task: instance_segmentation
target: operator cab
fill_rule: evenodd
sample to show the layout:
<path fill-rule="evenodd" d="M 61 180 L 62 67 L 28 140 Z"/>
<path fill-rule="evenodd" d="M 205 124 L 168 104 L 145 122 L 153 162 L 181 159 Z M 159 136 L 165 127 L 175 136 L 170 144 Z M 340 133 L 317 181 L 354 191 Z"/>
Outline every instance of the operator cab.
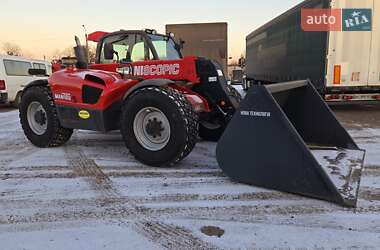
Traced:
<path fill-rule="evenodd" d="M 182 58 L 181 51 L 180 53 L 181 46 L 174 41 L 172 35 L 167 35 L 157 34 L 154 30 L 136 31 L 126 31 L 122 30 L 117 32 L 111 33 L 104 36 L 99 41 L 97 49 L 97 55 L 96 64 L 110 64 L 117 63 L 124 64 L 141 61 L 156 60 L 178 60 Z"/>

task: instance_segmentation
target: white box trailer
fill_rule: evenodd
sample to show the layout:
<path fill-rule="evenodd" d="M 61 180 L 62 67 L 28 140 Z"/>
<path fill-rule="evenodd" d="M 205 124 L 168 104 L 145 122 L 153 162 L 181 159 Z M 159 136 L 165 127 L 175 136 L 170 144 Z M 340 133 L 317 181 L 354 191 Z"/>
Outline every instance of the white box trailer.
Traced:
<path fill-rule="evenodd" d="M 327 61 L 327 73 L 326 80 L 327 87 L 339 88 L 352 87 L 369 87 L 373 86 L 376 90 L 380 85 L 380 0 L 335 0 L 330 3 L 333 8 L 369 8 L 373 10 L 372 25 L 372 32 L 330 32 L 329 35 Z M 365 95 L 360 95 L 354 99 L 359 99 L 363 98 L 367 100 L 372 100 L 371 96 Z"/>
<path fill-rule="evenodd" d="M 247 79 L 255 83 L 259 82 L 263 84 L 305 79 L 309 78 L 320 93 L 324 96 L 327 101 L 342 103 L 357 101 L 373 102 L 380 101 L 380 0 L 306 0 L 247 36 L 247 54 L 246 71 Z M 301 26 L 301 11 L 304 8 L 318 9 L 323 8 L 348 9 L 372 9 L 372 31 L 339 31 L 317 32 L 304 31 Z"/>

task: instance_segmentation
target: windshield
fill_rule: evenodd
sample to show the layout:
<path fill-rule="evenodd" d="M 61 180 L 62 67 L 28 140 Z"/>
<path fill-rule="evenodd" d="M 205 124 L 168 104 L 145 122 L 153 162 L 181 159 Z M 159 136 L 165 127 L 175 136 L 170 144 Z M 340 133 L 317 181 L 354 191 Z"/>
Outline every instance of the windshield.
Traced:
<path fill-rule="evenodd" d="M 164 60 L 177 60 L 181 58 L 180 53 L 177 51 L 175 42 L 170 38 L 165 36 L 149 34 L 148 36 L 149 36 L 158 55 L 159 59 Z"/>

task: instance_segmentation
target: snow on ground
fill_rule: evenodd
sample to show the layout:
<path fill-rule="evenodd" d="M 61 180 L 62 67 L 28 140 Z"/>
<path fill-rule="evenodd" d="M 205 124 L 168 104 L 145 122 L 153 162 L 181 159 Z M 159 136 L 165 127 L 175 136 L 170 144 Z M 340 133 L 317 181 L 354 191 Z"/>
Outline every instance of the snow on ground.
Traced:
<path fill-rule="evenodd" d="M 272 249 L 286 248 L 297 249 L 335 248 L 380 249 L 380 129 L 364 128 L 349 130 L 362 149 L 367 149 L 366 165 L 361 183 L 358 209 L 348 209 L 326 202 L 235 183 L 229 180 L 220 170 L 215 159 L 215 143 L 200 142 L 190 156 L 174 169 L 158 169 L 145 166 L 135 160 L 125 148 L 119 133 L 102 134 L 78 130 L 66 146 L 54 149 L 38 149 L 27 142 L 19 125 L 17 110 L 0 114 L 0 249 L 143 249 L 255 249 L 259 248 Z M 201 229 L 205 226 L 215 226 L 225 231 L 221 237 L 205 235 Z"/>

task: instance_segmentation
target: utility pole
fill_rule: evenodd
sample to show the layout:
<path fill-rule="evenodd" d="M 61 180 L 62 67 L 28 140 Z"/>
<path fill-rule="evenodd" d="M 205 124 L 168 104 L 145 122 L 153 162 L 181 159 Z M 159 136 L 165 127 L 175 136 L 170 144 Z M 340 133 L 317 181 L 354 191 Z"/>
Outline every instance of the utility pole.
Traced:
<path fill-rule="evenodd" d="M 82 26 L 84 30 L 85 34 L 86 44 L 86 53 L 87 63 L 89 63 L 89 48 L 88 37 L 87 30 L 84 24 Z"/>

